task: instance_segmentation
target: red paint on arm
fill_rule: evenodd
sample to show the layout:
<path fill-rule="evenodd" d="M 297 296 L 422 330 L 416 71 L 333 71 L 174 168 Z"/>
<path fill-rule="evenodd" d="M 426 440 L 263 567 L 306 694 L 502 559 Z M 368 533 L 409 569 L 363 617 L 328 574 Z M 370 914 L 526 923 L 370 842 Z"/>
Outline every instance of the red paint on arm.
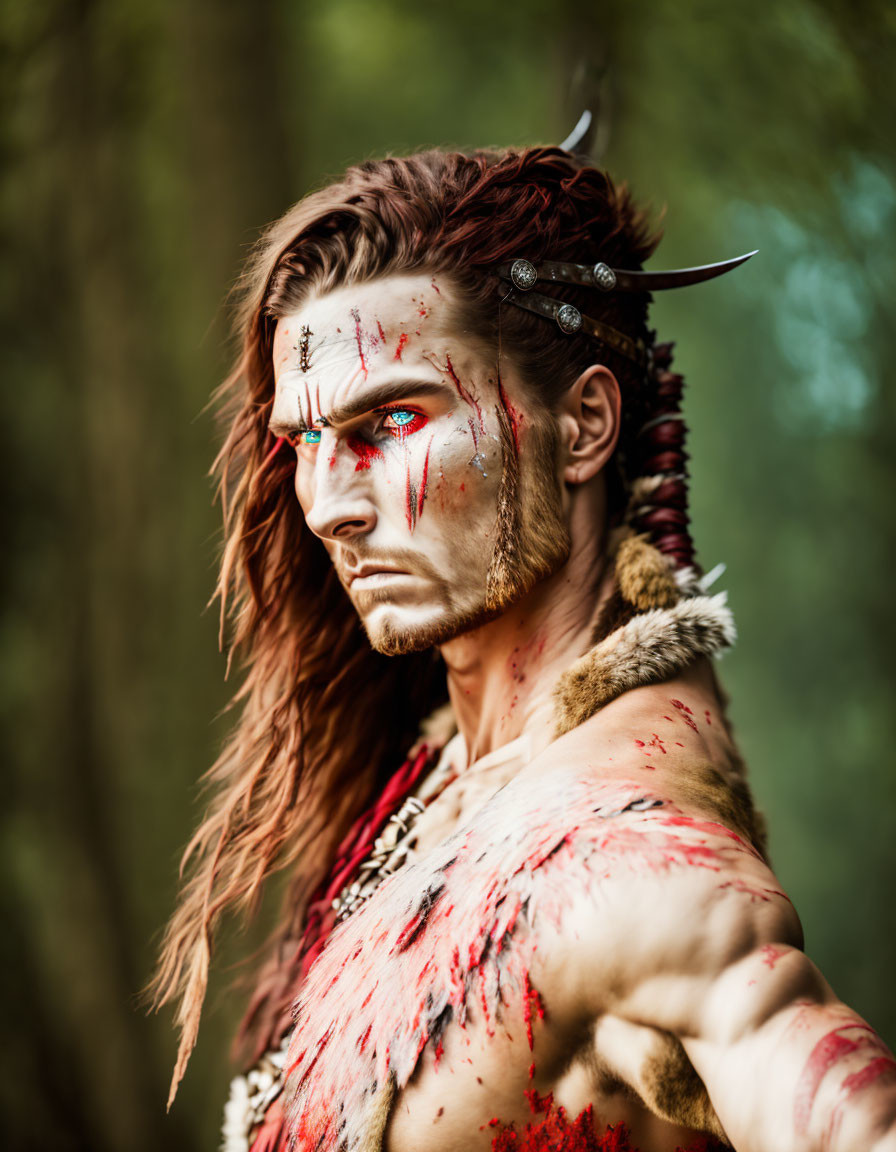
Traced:
<path fill-rule="evenodd" d="M 868 1037 L 850 1038 L 843 1032 L 858 1031 L 874 1034 L 869 1025 L 857 1021 L 848 1023 L 830 1031 L 816 1043 L 803 1069 L 797 1088 L 794 1106 L 794 1125 L 798 1133 L 803 1134 L 807 1132 L 816 1097 L 823 1081 L 839 1060 L 857 1051 L 863 1043 L 868 1044 Z"/>

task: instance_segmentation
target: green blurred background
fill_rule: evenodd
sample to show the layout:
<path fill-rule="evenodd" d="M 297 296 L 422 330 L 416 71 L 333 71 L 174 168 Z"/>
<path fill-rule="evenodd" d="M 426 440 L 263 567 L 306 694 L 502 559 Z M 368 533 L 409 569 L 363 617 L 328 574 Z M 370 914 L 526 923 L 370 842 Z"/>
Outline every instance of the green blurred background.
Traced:
<path fill-rule="evenodd" d="M 896 1044 L 893 696 L 896 395 L 891 366 L 892 298 L 896 282 L 894 5 L 823 0 L 781 0 L 763 5 L 725 0 L 518 0 L 513 4 L 268 0 L 2 0 L 2 320 L 5 330 L 2 392 L 4 651 L 1 696 L 9 793 L 2 812 L 2 944 L 6 1026 L 0 1075 L 8 1148 L 132 1152 L 213 1148 L 228 1074 L 227 1041 L 242 1000 L 215 983 L 197 1052 L 170 1118 L 163 1107 L 174 1046 L 169 1017 L 146 1020 L 135 1003 L 175 891 L 175 862 L 197 816 L 196 784 L 222 739 L 225 690 L 214 612 L 207 612 L 220 531 L 206 472 L 215 451 L 215 427 L 203 408 L 229 360 L 225 294 L 260 227 L 325 177 L 366 156 L 424 146 L 559 142 L 587 104 L 599 112 L 599 158 L 667 216 L 657 267 L 711 261 L 759 247 L 760 255 L 729 279 L 661 299 L 654 312 L 661 338 L 674 338 L 689 385 L 695 535 L 705 568 L 722 560 L 742 639 L 722 666 L 756 793 L 770 820 L 774 864 L 803 917 L 809 950 L 838 992 Z"/>

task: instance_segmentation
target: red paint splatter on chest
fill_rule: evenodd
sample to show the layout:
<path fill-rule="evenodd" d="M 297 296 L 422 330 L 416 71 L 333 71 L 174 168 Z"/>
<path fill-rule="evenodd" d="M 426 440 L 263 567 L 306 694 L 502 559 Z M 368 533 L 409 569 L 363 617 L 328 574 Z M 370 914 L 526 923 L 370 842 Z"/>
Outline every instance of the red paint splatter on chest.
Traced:
<path fill-rule="evenodd" d="M 526 1089 L 525 1094 L 531 1118 L 520 1131 L 514 1123 L 505 1124 L 498 1117 L 492 1117 L 487 1126 L 498 1130 L 492 1139 L 491 1152 L 640 1152 L 632 1143 L 625 1123 L 605 1127 L 599 1134 L 592 1104 L 588 1105 L 575 1117 L 570 1119 L 563 1105 L 556 1105 L 552 1092 L 542 1096 L 534 1089 Z M 699 1137 L 686 1148 L 679 1146 L 678 1152 L 728 1152 L 728 1147 L 709 1137 Z"/>
<path fill-rule="evenodd" d="M 521 1076 L 540 1040 L 539 1022 L 547 1019 L 544 1005 L 529 975 L 537 942 L 559 932 L 569 905 L 569 890 L 601 891 L 594 879 L 690 866 L 718 869 L 721 854 L 754 854 L 739 838 L 715 823 L 685 817 L 632 782 L 614 781 L 596 788 L 590 777 L 559 792 L 549 781 L 520 790 L 509 784 L 457 835 L 386 880 L 366 905 L 333 932 L 310 969 L 297 1006 L 297 1023 L 286 1064 L 290 1078 L 286 1096 L 292 1132 L 302 1150 L 360 1139 L 359 1125 L 377 1089 L 393 1074 L 400 1091 L 409 1081 L 427 1044 L 435 1055 L 447 1027 L 466 1029 L 468 1005 L 477 1005 L 476 1021 L 491 1035 L 499 1022 L 518 1038 L 517 1057 Z M 547 1149 L 551 1145 L 519 1143 L 525 1134 L 504 1130 L 500 1149 Z M 616 819 L 631 811 L 635 820 Z"/>

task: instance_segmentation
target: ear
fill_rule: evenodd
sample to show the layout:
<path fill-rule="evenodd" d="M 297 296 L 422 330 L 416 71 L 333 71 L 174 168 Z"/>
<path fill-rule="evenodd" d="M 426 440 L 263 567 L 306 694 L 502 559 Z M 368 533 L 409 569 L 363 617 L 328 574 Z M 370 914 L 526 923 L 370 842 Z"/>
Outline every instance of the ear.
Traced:
<path fill-rule="evenodd" d="M 558 413 L 565 441 L 566 457 L 563 468 L 563 480 L 569 484 L 582 484 L 600 472 L 611 458 L 618 440 L 621 416 L 621 396 L 618 381 L 609 369 L 601 365 L 593 365 L 584 371 L 562 397 Z"/>

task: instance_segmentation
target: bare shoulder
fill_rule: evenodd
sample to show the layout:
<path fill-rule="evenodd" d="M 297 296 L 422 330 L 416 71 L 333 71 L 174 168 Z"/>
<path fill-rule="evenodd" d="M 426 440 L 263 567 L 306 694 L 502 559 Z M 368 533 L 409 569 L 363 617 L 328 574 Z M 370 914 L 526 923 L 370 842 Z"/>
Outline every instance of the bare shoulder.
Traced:
<path fill-rule="evenodd" d="M 593 799 L 594 820 L 577 825 L 575 857 L 589 863 L 570 877 L 567 902 L 556 933 L 541 948 L 542 979 L 558 996 L 592 1016 L 608 1011 L 634 1017 L 649 1002 L 654 1025 L 686 1032 L 691 1006 L 697 1006 L 707 985 L 739 959 L 763 949 L 772 963 L 777 949 L 801 949 L 803 932 L 794 908 L 764 857 L 760 830 L 742 776 L 721 758 L 718 749 L 684 725 L 687 738 L 677 741 L 647 732 L 607 741 L 605 732 L 578 731 L 565 748 L 560 740 L 550 751 L 555 780 L 582 781 Z M 668 1013 L 657 1005 L 675 1005 Z"/>

